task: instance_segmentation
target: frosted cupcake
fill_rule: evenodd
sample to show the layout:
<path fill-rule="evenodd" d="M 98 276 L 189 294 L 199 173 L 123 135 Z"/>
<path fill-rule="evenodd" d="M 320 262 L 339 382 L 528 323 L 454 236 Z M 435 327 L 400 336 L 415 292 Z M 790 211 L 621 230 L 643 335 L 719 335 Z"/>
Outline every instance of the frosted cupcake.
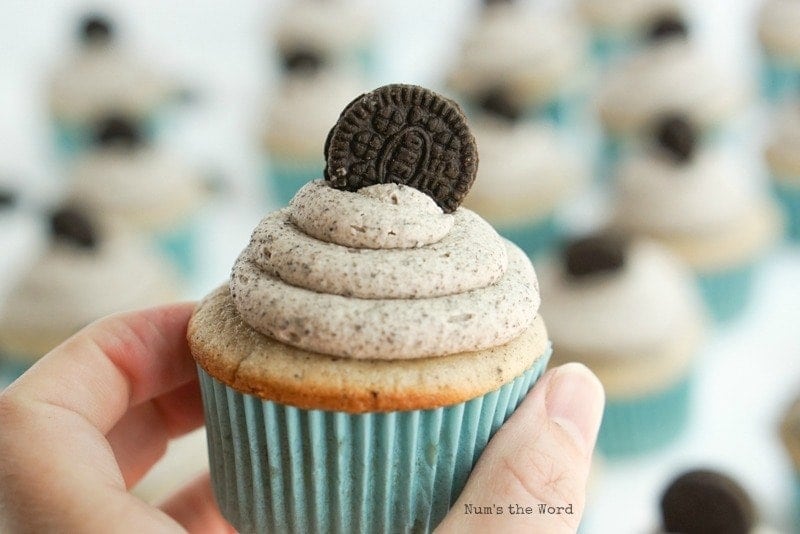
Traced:
<path fill-rule="evenodd" d="M 55 128 L 57 147 L 63 155 L 71 155 L 86 148 L 91 144 L 94 124 L 111 113 L 128 116 L 144 125 L 147 134 L 153 135 L 164 125 L 164 118 L 170 103 L 175 102 L 180 90 L 176 83 L 164 75 L 155 72 L 129 53 L 122 44 L 117 42 L 113 23 L 101 15 L 89 15 L 82 20 L 78 32 L 79 45 L 66 60 L 55 70 L 49 81 L 49 107 Z"/>
<path fill-rule="evenodd" d="M 491 2 L 483 10 L 476 24 L 468 34 L 458 61 L 447 80 L 448 87 L 466 102 L 476 101 L 489 91 L 499 85 L 506 87 L 511 98 L 532 118 L 549 120 L 563 127 L 573 129 L 580 123 L 587 80 L 586 75 L 588 63 L 587 40 L 580 25 L 568 17 L 529 9 L 511 2 Z"/>
<path fill-rule="evenodd" d="M 50 220 L 50 243 L 41 256 L 14 285 L 0 306 L 0 368 L 5 375 L 16 376 L 64 340 L 91 322 L 113 312 L 149 306 L 174 300 L 180 294 L 179 285 L 168 264 L 141 242 L 129 237 L 100 235 L 92 222 L 78 211 L 71 209 L 61 209 L 53 214 Z"/>
<path fill-rule="evenodd" d="M 614 206 L 614 225 L 621 230 L 654 238 L 670 248 L 695 271 L 704 297 L 713 317 L 721 322 L 736 318 L 745 308 L 750 299 L 754 275 L 761 260 L 775 242 L 780 230 L 779 211 L 769 197 L 757 189 L 737 155 L 724 150 L 698 146 L 695 130 L 688 118 L 677 115 L 665 117 L 656 132 L 656 143 L 647 150 L 632 156 L 622 163 L 616 176 Z"/>
<path fill-rule="evenodd" d="M 502 89 L 495 89 L 479 100 L 480 112 L 473 124 L 481 156 L 478 180 L 465 201 L 465 205 L 487 219 L 501 234 L 521 247 L 528 255 L 535 256 L 547 252 L 562 236 L 563 228 L 558 219 L 559 210 L 586 180 L 586 174 L 552 127 L 543 122 L 535 124 L 522 120 L 522 112 L 506 95 Z"/>
<path fill-rule="evenodd" d="M 773 190 L 783 208 L 786 219 L 786 228 L 788 237 L 795 242 L 800 241 L 800 103 L 796 101 L 789 106 L 781 110 L 780 116 L 775 119 L 776 124 L 771 138 L 766 148 L 765 157 L 771 174 Z"/>
<path fill-rule="evenodd" d="M 341 111 L 352 98 L 366 90 L 363 80 L 350 70 L 340 70 L 325 63 L 325 58 L 307 51 L 283 58 L 289 74 L 281 81 L 277 95 L 270 99 L 269 108 L 264 123 L 261 127 L 262 145 L 267 161 L 264 175 L 266 183 L 268 197 L 280 206 L 286 205 L 304 184 L 321 176 L 324 168 L 324 157 L 319 141 L 325 137 Z"/>
<path fill-rule="evenodd" d="M 583 19 L 592 30 L 592 51 L 596 60 L 605 65 L 618 58 L 637 50 L 647 39 L 647 34 L 656 20 L 666 14 L 672 14 L 680 12 L 680 0 L 578 0 L 578 9 Z"/>
<path fill-rule="evenodd" d="M 647 452 L 664 446 L 675 440 L 684 429 L 689 414 L 694 360 L 703 337 L 704 325 L 702 305 L 690 271 L 662 246 L 647 240 L 628 241 L 608 235 L 595 235 L 572 241 L 565 247 L 561 260 L 541 268 L 542 312 L 548 319 L 548 330 L 554 346 L 554 363 L 577 361 L 586 364 L 600 379 L 606 392 L 606 405 L 598 440 L 598 449 L 607 456 L 620 457 Z"/>
<path fill-rule="evenodd" d="M 777 534 L 776 530 L 760 523 L 757 509 L 749 494 L 736 480 L 721 472 L 707 469 L 695 469 L 681 474 L 671 481 L 663 493 L 660 502 L 662 526 L 655 534 L 680 532 L 686 534 Z"/>
<path fill-rule="evenodd" d="M 206 415 L 212 480 L 222 514 L 241 532 L 287 531 L 384 532 L 401 526 L 427 532 L 439 523 L 458 496 L 472 467 L 493 434 L 514 410 L 545 368 L 551 349 L 538 311 L 539 295 L 534 271 L 523 251 L 501 237 L 480 217 L 459 205 L 476 175 L 477 155 L 474 140 L 456 103 L 417 86 L 389 85 L 359 97 L 348 106 L 328 138 L 326 179 L 309 182 L 287 207 L 263 218 L 233 268 L 232 279 L 201 301 L 189 324 L 188 341 L 198 365 Z"/>
<path fill-rule="evenodd" d="M 758 22 L 758 35 L 763 55 L 762 78 L 762 92 L 767 99 L 773 102 L 797 95 L 800 90 L 800 35 L 797 30 L 800 25 L 800 5 L 792 0 L 765 0 L 762 5 Z"/>
<path fill-rule="evenodd" d="M 371 3 L 360 0 L 294 0 L 289 2 L 279 17 L 274 31 L 278 56 L 283 57 L 291 56 L 299 52 L 308 52 L 327 57 L 330 63 L 346 68 L 355 66 L 372 75 L 378 67 L 375 33 L 374 7 Z"/>
<path fill-rule="evenodd" d="M 599 115 L 605 134 L 605 143 L 600 172 L 606 176 L 624 153 L 636 145 L 639 139 L 646 138 L 653 123 L 665 114 L 678 113 L 687 114 L 706 141 L 739 146 L 742 114 L 749 95 L 749 87 L 745 81 L 736 79 L 719 68 L 716 62 L 687 39 L 688 27 L 681 18 L 673 16 L 656 20 L 650 34 L 652 41 L 649 47 L 618 63 L 607 74 L 600 89 L 598 100 Z"/>
<path fill-rule="evenodd" d="M 168 153 L 144 141 L 142 132 L 136 124 L 118 117 L 108 117 L 97 130 L 94 148 L 76 161 L 71 173 L 67 196 L 91 211 L 95 217 L 112 231 L 134 231 L 148 238 L 187 276 L 193 274 L 196 261 L 198 242 L 196 216 L 207 197 L 208 185 L 201 173 Z"/>

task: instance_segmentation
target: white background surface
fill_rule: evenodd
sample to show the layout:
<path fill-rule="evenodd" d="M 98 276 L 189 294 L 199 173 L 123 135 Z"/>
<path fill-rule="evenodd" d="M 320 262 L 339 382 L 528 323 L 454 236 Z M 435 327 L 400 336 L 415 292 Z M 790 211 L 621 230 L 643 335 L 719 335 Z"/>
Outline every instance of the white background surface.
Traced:
<path fill-rule="evenodd" d="M 233 187 L 228 196 L 209 208 L 204 225 L 202 276 L 188 296 L 199 297 L 226 279 L 234 258 L 246 243 L 256 222 L 269 208 L 257 196 L 259 161 L 254 140 L 257 119 L 274 81 L 274 65 L 267 30 L 281 2 L 188 0 L 131 0 L 86 4 L 64 0 L 1 0 L 0 5 L 0 176 L 21 185 L 31 206 L 56 197 L 64 172 L 50 151 L 42 81 L 71 38 L 75 17 L 86 7 L 100 7 L 118 18 L 123 34 L 142 55 L 171 70 L 198 87 L 203 98 L 166 142 L 201 165 L 222 170 Z M 652 531 L 657 522 L 656 505 L 661 488 L 678 470 L 702 465 L 721 468 L 737 477 L 753 494 L 766 522 L 785 531 L 790 528 L 791 468 L 776 437 L 777 421 L 784 407 L 800 386 L 800 250 L 783 247 L 770 257 L 758 281 L 756 299 L 745 318 L 713 334 L 700 359 L 697 404 L 687 434 L 664 452 L 629 461 L 600 464 L 590 492 L 590 504 L 583 533 L 642 533 Z M 374 3 L 379 6 L 380 45 L 387 65 L 374 84 L 397 81 L 436 85 L 441 68 L 457 49 L 461 28 L 473 11 L 474 3 L 456 0 L 389 0 Z M 721 59 L 748 73 L 754 66 L 753 12 L 756 0 L 699 0 L 694 3 L 702 42 Z M 36 251 L 38 242 L 37 221 L 31 217 L 6 215 L 0 233 L 0 290 Z M 756 154 L 760 128 L 755 128 L 750 156 Z"/>

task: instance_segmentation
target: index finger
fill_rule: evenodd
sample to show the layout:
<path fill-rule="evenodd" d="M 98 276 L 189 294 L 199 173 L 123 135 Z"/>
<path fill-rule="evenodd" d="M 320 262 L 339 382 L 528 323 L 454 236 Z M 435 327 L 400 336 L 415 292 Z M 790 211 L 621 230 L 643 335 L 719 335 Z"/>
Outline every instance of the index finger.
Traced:
<path fill-rule="evenodd" d="M 131 407 L 173 390 L 194 379 L 196 372 L 186 339 L 186 331 L 194 303 L 177 303 L 134 312 L 119 313 L 93 323 L 68 339 L 45 356 L 10 387 L 8 393 L 69 410 L 82 417 L 103 434 L 107 433 Z"/>

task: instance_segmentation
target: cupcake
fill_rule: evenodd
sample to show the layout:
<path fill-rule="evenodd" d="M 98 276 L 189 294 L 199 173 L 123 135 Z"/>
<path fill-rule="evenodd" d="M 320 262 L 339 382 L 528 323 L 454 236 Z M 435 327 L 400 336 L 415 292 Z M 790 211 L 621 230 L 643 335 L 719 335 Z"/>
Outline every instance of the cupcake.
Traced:
<path fill-rule="evenodd" d="M 481 150 L 481 161 L 478 179 L 465 201 L 465 205 L 487 219 L 502 235 L 517 244 L 531 257 L 546 253 L 561 237 L 563 229 L 558 219 L 559 209 L 586 180 L 587 176 L 551 125 L 522 120 L 522 110 L 514 104 L 502 87 L 489 92 L 479 100 L 480 112 L 473 122 L 475 135 Z"/>
<path fill-rule="evenodd" d="M 149 306 L 173 300 L 179 295 L 178 283 L 169 266 L 141 242 L 129 237 L 99 235 L 93 222 L 78 210 L 63 208 L 53 213 L 50 219 L 50 242 L 39 259 L 17 281 L 3 300 L 0 310 L 0 374 L 16 377 L 39 358 L 86 325 L 113 312 Z"/>
<path fill-rule="evenodd" d="M 758 21 L 758 35 L 763 55 L 762 76 L 762 93 L 770 102 L 777 102 L 788 96 L 796 96 L 800 90 L 800 35 L 797 30 L 800 25 L 800 6 L 794 0 L 765 0 L 762 5 Z"/>
<path fill-rule="evenodd" d="M 281 58 L 307 52 L 326 57 L 331 64 L 347 67 L 356 67 L 368 74 L 374 74 L 378 67 L 374 16 L 374 6 L 362 0 L 294 0 L 289 2 L 279 17 L 274 31 L 277 51 Z"/>
<path fill-rule="evenodd" d="M 325 63 L 325 58 L 308 52 L 283 57 L 288 74 L 281 82 L 276 95 L 270 99 L 268 112 L 261 127 L 262 149 L 267 159 L 265 175 L 268 198 L 281 207 L 286 205 L 304 184 L 321 176 L 325 165 L 323 153 L 318 139 L 323 139 L 345 105 L 352 100 L 353 96 L 364 92 L 365 87 L 361 78 L 351 70 L 343 70 Z"/>
<path fill-rule="evenodd" d="M 206 415 L 212 481 L 217 501 L 225 518 L 240 532 L 384 532 L 400 528 L 428 532 L 441 520 L 460 493 L 472 467 L 493 434 L 511 414 L 546 367 L 551 347 L 538 309 L 539 295 L 534 271 L 523 251 L 501 237 L 480 217 L 459 205 L 476 175 L 478 158 L 475 143 L 457 104 L 421 87 L 390 84 L 358 97 L 345 110 L 327 138 L 325 180 L 313 180 L 298 193 L 288 207 L 264 217 L 233 267 L 231 280 L 207 296 L 196 309 L 188 328 L 189 345 L 198 365 Z"/>
<path fill-rule="evenodd" d="M 681 17 L 673 15 L 655 20 L 649 32 L 651 42 L 648 47 L 618 63 L 609 70 L 602 83 L 598 97 L 599 116 L 605 135 L 600 174 L 606 176 L 624 153 L 640 139 L 647 136 L 650 127 L 660 116 L 678 112 L 688 115 L 707 141 L 739 146 L 742 117 L 749 91 L 747 84 L 722 71 L 714 60 L 706 55 L 688 39 L 688 27 Z"/>
<path fill-rule="evenodd" d="M 599 63 L 606 65 L 618 58 L 637 50 L 647 39 L 647 34 L 655 20 L 667 14 L 673 14 L 680 10 L 680 0 L 578 0 L 577 6 L 580 14 L 591 30 L 592 34 L 592 54 Z"/>
<path fill-rule="evenodd" d="M 672 480 L 663 493 L 660 501 L 661 527 L 656 534 L 668 533 L 699 534 L 776 534 L 776 531 L 759 522 L 756 507 L 746 490 L 735 480 L 722 472 L 706 469 L 695 469 L 683 473 Z"/>
<path fill-rule="evenodd" d="M 147 134 L 153 135 L 162 127 L 170 103 L 174 103 L 181 91 L 175 82 L 166 76 L 156 72 L 131 55 L 117 39 L 114 24 L 108 19 L 96 13 L 82 18 L 78 31 L 78 45 L 70 57 L 57 67 L 49 81 L 49 108 L 53 121 L 58 149 L 64 155 L 71 155 L 84 149 L 91 144 L 94 124 L 103 117 L 111 113 L 128 116 L 144 125 Z"/>
<path fill-rule="evenodd" d="M 510 96 L 531 118 L 548 120 L 573 132 L 580 122 L 585 95 L 588 58 L 586 38 L 580 25 L 564 15 L 528 9 L 512 2 L 487 2 L 476 23 L 467 36 L 458 59 L 447 80 L 448 87 L 467 103 L 474 102 L 499 84 L 507 88 Z"/>
<path fill-rule="evenodd" d="M 585 364 L 598 376 L 606 391 L 606 405 L 597 443 L 599 451 L 609 457 L 622 457 L 645 453 L 665 446 L 675 440 L 685 428 L 690 406 L 694 360 L 703 338 L 704 329 L 703 308 L 690 272 L 665 248 L 649 240 L 628 241 L 617 236 L 597 234 L 571 241 L 564 248 L 560 260 L 541 267 L 542 312 L 547 318 L 550 337 L 554 346 L 553 363 L 577 361 Z"/>
<path fill-rule="evenodd" d="M 77 159 L 70 175 L 68 197 L 92 212 L 95 217 L 112 231 L 132 231 L 147 237 L 175 264 L 182 274 L 190 276 L 194 273 L 198 244 L 196 215 L 207 198 L 208 186 L 202 174 L 168 153 L 146 142 L 138 125 L 121 117 L 108 117 L 97 128 L 94 148 Z"/>
<path fill-rule="evenodd" d="M 629 157 L 619 167 L 615 182 L 613 225 L 624 231 L 647 236 L 658 240 L 679 255 L 696 273 L 702 293 L 713 317 L 721 322 L 735 318 L 743 311 L 750 299 L 754 276 L 761 259 L 775 242 L 780 229 L 779 211 L 769 197 L 758 190 L 742 161 L 736 154 L 718 148 L 699 146 L 696 131 L 687 116 L 674 115 L 664 117 L 656 130 L 655 141 L 649 148 Z"/>
<path fill-rule="evenodd" d="M 780 437 L 792 466 L 793 484 L 793 513 L 792 517 L 795 524 L 800 524 L 800 397 L 797 397 L 790 405 L 784 413 L 780 423 Z"/>
<path fill-rule="evenodd" d="M 795 242 L 800 241 L 800 102 L 795 102 L 789 107 L 785 108 L 776 120 L 776 126 L 772 136 L 766 148 L 765 155 L 772 179 L 771 183 L 778 200 L 783 208 L 786 220 L 786 228 L 788 237 Z"/>

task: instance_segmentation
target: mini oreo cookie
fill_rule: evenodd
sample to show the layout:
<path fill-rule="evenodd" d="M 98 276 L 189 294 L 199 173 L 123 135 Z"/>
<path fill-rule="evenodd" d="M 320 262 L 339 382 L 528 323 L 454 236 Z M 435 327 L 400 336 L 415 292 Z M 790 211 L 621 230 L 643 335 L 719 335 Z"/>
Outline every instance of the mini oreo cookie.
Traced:
<path fill-rule="evenodd" d="M 296 48 L 281 52 L 281 63 L 284 70 L 291 73 L 307 75 L 317 73 L 325 65 L 325 56 L 318 51 L 311 48 Z"/>
<path fill-rule="evenodd" d="M 50 231 L 51 237 L 55 240 L 68 243 L 83 249 L 95 249 L 98 243 L 98 238 L 94 226 L 89 218 L 80 211 L 71 207 L 64 207 L 57 210 L 50 215 Z"/>
<path fill-rule="evenodd" d="M 686 534 L 749 534 L 756 521 L 755 508 L 750 498 L 742 487 L 730 477 L 715 471 L 699 469 L 687 472 L 679 476 L 668 486 L 661 499 L 662 520 L 664 529 L 669 532 L 678 532 Z"/>
<path fill-rule="evenodd" d="M 495 87 L 485 92 L 477 99 L 477 103 L 480 109 L 486 113 L 497 117 L 512 123 L 517 122 L 523 115 L 522 107 L 515 103 L 509 94 L 507 90 L 501 87 Z"/>
<path fill-rule="evenodd" d="M 683 17 L 678 13 L 674 12 L 666 13 L 655 19 L 648 29 L 647 34 L 647 39 L 651 41 L 659 41 L 676 37 L 681 38 L 686 38 L 689 34 L 689 29 Z"/>
<path fill-rule="evenodd" d="M 100 122 L 96 127 L 94 139 L 96 144 L 106 147 L 113 146 L 120 146 L 128 149 L 132 149 L 141 145 L 144 141 L 142 133 L 136 122 L 125 117 L 121 116 L 109 116 Z"/>
<path fill-rule="evenodd" d="M 109 19 L 102 15 L 98 14 L 89 14 L 83 18 L 80 24 L 79 35 L 81 41 L 88 44 L 100 44 L 108 42 L 113 38 L 113 25 Z"/>
<path fill-rule="evenodd" d="M 600 273 L 608 273 L 617 271 L 622 269 L 625 262 L 626 242 L 622 237 L 598 234 L 577 239 L 568 243 L 563 252 L 563 259 L 565 271 L 573 278 L 581 278 Z"/>
<path fill-rule="evenodd" d="M 468 192 L 476 176 L 478 165 L 478 155 L 475 140 L 467 125 L 463 111 L 455 102 L 427 89 L 413 85 L 394 84 L 381 87 L 358 97 L 347 106 L 330 132 L 325 144 L 325 177 L 334 188 L 352 191 L 379 183 L 396 183 L 411 186 L 431 196 L 446 213 L 455 211 Z"/>
<path fill-rule="evenodd" d="M 659 120 L 656 127 L 655 136 L 658 145 L 667 151 L 676 162 L 683 163 L 687 162 L 692 159 L 696 149 L 697 141 L 697 134 L 689 118 L 681 114 L 671 114 L 663 117 Z"/>

